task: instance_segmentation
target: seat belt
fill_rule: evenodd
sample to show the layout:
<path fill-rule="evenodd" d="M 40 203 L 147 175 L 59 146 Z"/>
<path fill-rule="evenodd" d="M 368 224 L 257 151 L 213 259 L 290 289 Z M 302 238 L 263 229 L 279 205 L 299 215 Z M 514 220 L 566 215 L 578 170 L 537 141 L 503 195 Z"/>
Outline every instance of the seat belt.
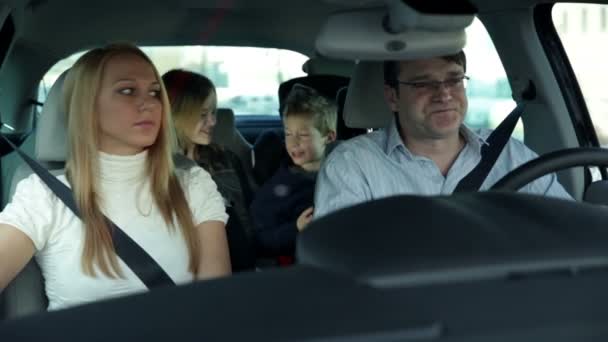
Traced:
<path fill-rule="evenodd" d="M 175 286 L 174 282 L 156 261 L 139 245 L 120 228 L 108 218 L 104 216 L 107 224 L 111 231 L 112 239 L 116 253 L 144 284 L 149 289 L 164 286 Z M 4 135 L 0 135 L 29 166 L 48 187 L 76 216 L 80 218 L 80 214 L 71 189 L 59 180 L 37 162 L 23 152 L 8 139 Z"/>
<path fill-rule="evenodd" d="M 481 147 L 481 160 L 475 168 L 460 181 L 453 192 L 474 192 L 478 191 L 492 169 L 501 153 L 509 140 L 513 132 L 518 121 L 523 113 L 525 106 L 524 102 L 520 102 L 504 120 L 499 125 L 490 135 L 486 140 L 486 144 Z"/>

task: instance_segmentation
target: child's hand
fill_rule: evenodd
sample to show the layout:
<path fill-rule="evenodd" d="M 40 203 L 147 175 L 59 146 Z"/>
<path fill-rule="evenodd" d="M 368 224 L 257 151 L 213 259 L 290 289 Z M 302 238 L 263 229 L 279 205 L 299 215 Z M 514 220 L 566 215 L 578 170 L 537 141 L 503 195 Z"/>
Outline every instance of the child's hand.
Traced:
<path fill-rule="evenodd" d="M 299 231 L 301 231 L 305 229 L 307 225 L 311 222 L 313 215 L 313 207 L 309 207 L 301 213 L 297 220 L 296 224 Z"/>

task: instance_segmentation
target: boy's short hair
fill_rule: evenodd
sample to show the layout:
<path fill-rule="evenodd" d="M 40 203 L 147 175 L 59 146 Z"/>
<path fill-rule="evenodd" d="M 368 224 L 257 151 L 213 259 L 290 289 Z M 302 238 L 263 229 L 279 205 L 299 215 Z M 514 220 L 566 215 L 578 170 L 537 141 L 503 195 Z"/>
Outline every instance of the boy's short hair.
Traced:
<path fill-rule="evenodd" d="M 337 108 L 335 104 L 320 94 L 312 88 L 301 84 L 295 84 L 286 99 L 283 117 L 285 118 L 291 115 L 305 115 L 312 117 L 314 127 L 324 136 L 331 132 L 336 132 L 337 126 Z"/>

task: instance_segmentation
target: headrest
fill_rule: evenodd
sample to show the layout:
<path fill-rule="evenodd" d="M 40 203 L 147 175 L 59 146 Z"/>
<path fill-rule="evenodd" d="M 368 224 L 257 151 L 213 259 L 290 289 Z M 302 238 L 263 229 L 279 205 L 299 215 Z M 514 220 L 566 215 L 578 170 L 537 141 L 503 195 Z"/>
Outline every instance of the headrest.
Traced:
<path fill-rule="evenodd" d="M 217 120 L 212 139 L 216 143 L 225 148 L 235 153 L 242 158 L 244 163 L 248 165 L 252 164 L 250 158 L 251 153 L 251 144 L 241 135 L 236 126 L 235 119 L 235 115 L 232 109 L 226 108 L 218 108 L 217 113 Z"/>
<path fill-rule="evenodd" d="M 367 130 L 362 128 L 351 128 L 346 125 L 344 119 L 344 106 L 348 89 L 348 87 L 342 87 L 338 92 L 336 97 L 337 111 L 337 130 L 336 134 L 338 140 L 346 140 L 361 134 L 365 134 Z"/>
<path fill-rule="evenodd" d="M 40 119 L 36 128 L 35 151 L 35 155 L 38 160 L 44 162 L 65 162 L 67 155 L 67 114 L 65 110 L 63 95 L 63 83 L 69 69 L 61 74 L 50 89 L 40 114 Z"/>
<path fill-rule="evenodd" d="M 333 75 L 310 75 L 302 77 L 294 78 L 280 84 L 278 91 L 279 101 L 279 110 L 281 117 L 282 115 L 287 97 L 292 88 L 296 84 L 301 84 L 314 89 L 321 95 L 332 101 L 335 101 L 338 90 L 348 85 L 350 81 L 348 77 Z"/>
<path fill-rule="evenodd" d="M 357 64 L 347 92 L 344 107 L 344 119 L 346 126 L 353 128 L 382 128 L 388 126 L 393 116 L 393 115 L 384 99 L 384 95 L 383 62 L 362 61 Z"/>
<path fill-rule="evenodd" d="M 232 140 L 232 136 L 234 135 L 235 125 L 235 116 L 233 110 L 229 108 L 217 108 L 216 119 L 217 117 L 216 125 L 213 131 L 213 136 L 212 140 L 217 143 L 225 147 L 227 143 Z"/>
<path fill-rule="evenodd" d="M 309 75 L 313 75 L 330 74 L 337 75 L 346 76 L 350 77 L 353 71 L 355 65 L 353 61 L 349 61 L 341 60 L 330 59 L 320 56 L 316 56 L 311 58 L 302 65 L 302 70 Z"/>

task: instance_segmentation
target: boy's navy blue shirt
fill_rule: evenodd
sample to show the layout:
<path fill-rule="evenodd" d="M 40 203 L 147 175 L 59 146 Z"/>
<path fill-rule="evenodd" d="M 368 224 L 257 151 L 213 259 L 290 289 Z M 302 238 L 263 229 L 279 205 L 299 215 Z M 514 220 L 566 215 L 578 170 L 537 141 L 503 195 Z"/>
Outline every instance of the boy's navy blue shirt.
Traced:
<path fill-rule="evenodd" d="M 295 242 L 298 231 L 296 223 L 299 216 L 306 209 L 313 206 L 316 172 L 308 172 L 295 166 L 282 165 L 264 186 L 257 191 L 251 206 L 251 212 L 254 223 L 255 233 L 259 253 L 266 256 L 277 256 L 282 255 L 293 256 L 295 251 Z"/>

